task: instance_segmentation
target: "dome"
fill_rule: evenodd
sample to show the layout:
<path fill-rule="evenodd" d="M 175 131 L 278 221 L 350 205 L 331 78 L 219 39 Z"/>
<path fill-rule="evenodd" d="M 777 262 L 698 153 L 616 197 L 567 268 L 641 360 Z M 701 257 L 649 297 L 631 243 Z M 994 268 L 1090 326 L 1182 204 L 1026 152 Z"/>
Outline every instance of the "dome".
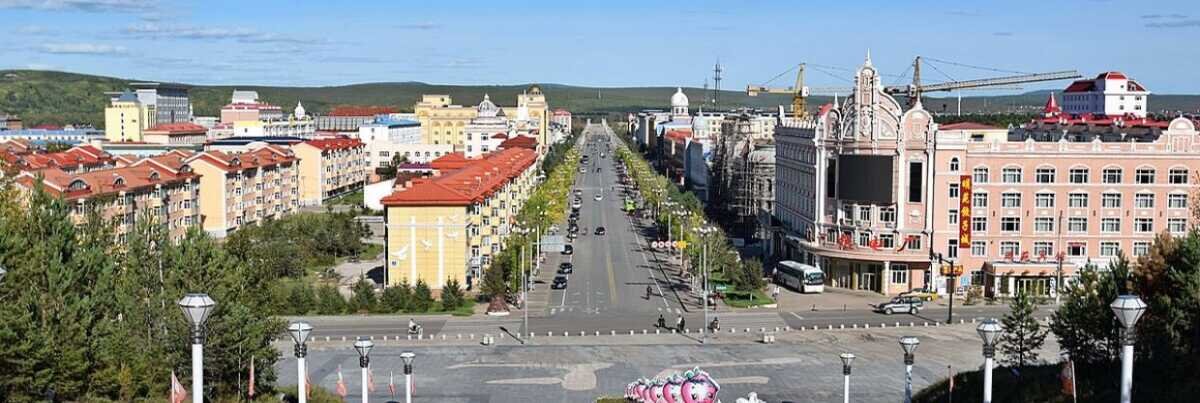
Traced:
<path fill-rule="evenodd" d="M 298 101 L 296 106 L 294 110 L 294 115 L 296 119 L 303 119 L 306 115 L 306 111 L 302 105 L 302 103 Z"/>
<path fill-rule="evenodd" d="M 671 107 L 688 107 L 689 103 L 688 97 L 683 93 L 682 89 L 677 87 L 677 91 L 671 98 Z"/>
<path fill-rule="evenodd" d="M 489 95 L 485 94 L 483 101 L 478 105 L 478 116 L 483 117 L 495 117 L 500 113 L 500 109 L 491 101 Z"/>

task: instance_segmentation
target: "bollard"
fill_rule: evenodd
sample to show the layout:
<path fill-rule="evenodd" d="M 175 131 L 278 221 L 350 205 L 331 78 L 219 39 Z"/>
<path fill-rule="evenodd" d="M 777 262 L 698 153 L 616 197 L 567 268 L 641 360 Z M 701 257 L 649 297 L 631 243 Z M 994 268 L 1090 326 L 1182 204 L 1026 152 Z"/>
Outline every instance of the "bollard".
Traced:
<path fill-rule="evenodd" d="M 660 329 L 656 329 L 656 333 L 655 333 L 656 335 L 660 334 Z"/>
<path fill-rule="evenodd" d="M 972 324 L 976 323 L 976 318 L 972 318 L 971 321 Z"/>
<path fill-rule="evenodd" d="M 775 332 L 779 332 L 780 331 L 779 327 L 775 327 L 774 330 Z"/>
<path fill-rule="evenodd" d="M 600 336 L 600 332 L 598 330 L 596 331 L 595 332 L 595 336 Z"/>
<path fill-rule="evenodd" d="M 648 332 L 645 328 L 644 330 L 643 328 L 642 333 L 644 335 L 648 334 Z"/>
<path fill-rule="evenodd" d="M 474 334 L 470 334 L 470 340 L 474 340 Z"/>
<path fill-rule="evenodd" d="M 934 322 L 934 326 L 936 327 L 940 327 L 940 323 L 942 322 Z"/>
<path fill-rule="evenodd" d="M 909 325 L 910 327 L 914 327 L 914 323 L 912 322 L 910 322 Z"/>
<path fill-rule="evenodd" d="M 828 330 L 832 330 L 833 328 L 833 326 L 832 325 L 828 325 Z M 843 327 L 845 326 L 843 325 L 842 325 Z"/>
<path fill-rule="evenodd" d="M 923 327 L 928 327 L 928 322 L 923 322 Z"/>
<path fill-rule="evenodd" d="M 760 327 L 760 332 L 765 332 L 766 330 L 766 328 L 764 327 Z"/>
<path fill-rule="evenodd" d="M 460 334 L 458 334 L 456 335 L 458 340 L 461 340 L 462 339 L 462 335 Z"/>
<path fill-rule="evenodd" d="M 629 333 L 630 335 L 634 335 L 634 330 L 630 330 Z"/>
<path fill-rule="evenodd" d="M 570 332 L 565 331 L 564 330 L 563 335 L 564 338 L 569 337 Z"/>
<path fill-rule="evenodd" d="M 886 323 L 882 323 L 878 326 L 881 328 L 886 328 Z"/>
<path fill-rule="evenodd" d="M 685 334 L 690 334 L 690 328 L 685 328 L 684 331 Z"/>
<path fill-rule="evenodd" d="M 898 327 L 902 326 L 900 324 L 900 322 L 895 322 L 894 327 Z"/>
<path fill-rule="evenodd" d="M 580 336 L 584 336 L 585 334 L 585 332 L 584 331 L 580 331 Z"/>
<path fill-rule="evenodd" d="M 374 336 L 369 336 L 369 340 L 373 340 L 372 341 L 374 340 Z"/>
<path fill-rule="evenodd" d="M 963 319 L 960 319 L 959 324 L 963 324 L 965 323 Z"/>
<path fill-rule="evenodd" d="M 407 340 L 412 340 L 411 335 L 407 335 Z"/>
<path fill-rule="evenodd" d="M 446 334 L 441 334 L 441 338 L 444 342 L 446 339 Z"/>
<path fill-rule="evenodd" d="M 731 328 L 730 331 L 731 335 L 733 333 L 736 333 L 736 328 Z"/>
<path fill-rule="evenodd" d="M 864 328 L 867 329 L 869 329 L 869 325 L 870 327 L 869 323 L 865 323 L 867 324 L 864 324 Z"/>
<path fill-rule="evenodd" d="M 615 336 L 615 330 L 611 330 L 610 333 L 611 336 Z"/>
<path fill-rule="evenodd" d="M 844 329 L 844 327 L 845 329 L 844 324 L 839 324 L 839 329 Z"/>
<path fill-rule="evenodd" d="M 786 326 L 784 327 L 785 331 L 790 331 L 793 329 L 789 327 L 791 326 Z"/>
<path fill-rule="evenodd" d="M 382 336 L 382 341 L 387 341 L 387 336 L 385 335 Z"/>
<path fill-rule="evenodd" d="M 852 324 L 852 329 L 856 329 L 858 328 L 857 324 Z"/>

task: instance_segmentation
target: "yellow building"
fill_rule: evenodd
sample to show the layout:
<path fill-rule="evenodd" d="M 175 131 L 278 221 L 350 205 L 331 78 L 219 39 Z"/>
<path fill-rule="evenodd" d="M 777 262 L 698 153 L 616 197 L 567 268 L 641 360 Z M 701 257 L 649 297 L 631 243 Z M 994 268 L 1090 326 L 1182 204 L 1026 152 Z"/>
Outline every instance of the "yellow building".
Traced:
<path fill-rule="evenodd" d="M 500 250 L 510 230 L 513 218 L 530 195 L 534 186 L 537 155 L 533 150 L 525 148 L 507 148 L 470 161 L 457 152 L 430 163 L 438 175 L 398 184 L 394 193 L 382 199 L 386 212 L 387 249 L 385 283 L 390 286 L 404 282 L 412 285 L 422 279 L 433 289 L 442 289 L 449 280 L 456 280 L 465 286 L 474 286 Z"/>
<path fill-rule="evenodd" d="M 269 218 L 279 218 L 296 212 L 299 208 L 298 162 L 292 151 L 278 146 L 265 146 L 245 153 L 226 153 L 219 151 L 208 151 L 188 156 L 186 162 L 200 178 L 200 189 L 198 197 L 203 229 L 212 236 L 223 237 L 244 226 L 254 224 Z"/>
<path fill-rule="evenodd" d="M 360 189 L 364 186 L 366 180 L 367 164 L 365 144 L 358 139 L 344 138 L 329 138 L 310 140 L 295 144 L 292 149 L 299 161 L 299 178 L 300 202 L 301 206 L 320 205 L 324 200 Z"/>
<path fill-rule="evenodd" d="M 111 100 L 111 105 L 105 108 L 105 137 L 108 142 L 142 142 L 143 131 L 156 125 L 156 111 L 154 106 L 141 103 L 133 92 L 126 91 Z"/>
<path fill-rule="evenodd" d="M 475 108 L 452 104 L 451 97 L 447 95 L 422 95 L 421 100 L 414 105 L 414 112 L 421 127 L 422 142 L 426 144 L 451 144 L 458 148 L 463 145 L 464 133 L 464 126 L 473 118 L 477 116 Z"/>
<path fill-rule="evenodd" d="M 544 149 L 551 143 L 549 129 L 551 114 L 546 98 L 539 86 L 533 85 L 523 93 L 517 95 L 517 107 L 503 107 L 505 114 L 515 123 L 516 135 L 533 135 Z"/>

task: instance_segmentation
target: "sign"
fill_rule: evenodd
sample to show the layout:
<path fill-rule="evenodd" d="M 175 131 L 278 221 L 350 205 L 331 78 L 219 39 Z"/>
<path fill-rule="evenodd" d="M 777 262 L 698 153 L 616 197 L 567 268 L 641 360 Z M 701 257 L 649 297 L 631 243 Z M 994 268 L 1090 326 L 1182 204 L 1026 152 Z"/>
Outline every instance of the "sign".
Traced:
<path fill-rule="evenodd" d="M 971 212 L 972 206 L 972 177 L 969 175 L 962 175 L 959 179 L 959 195 L 960 202 L 959 217 L 959 248 L 970 248 L 971 244 L 972 216 Z"/>
<path fill-rule="evenodd" d="M 719 285 L 715 285 L 714 288 L 717 291 L 722 291 L 722 292 L 727 290 L 727 285 L 721 284 L 717 284 Z"/>
<path fill-rule="evenodd" d="M 964 272 L 964 267 L 965 266 L 961 265 L 950 264 L 941 266 L 941 274 L 944 276 L 962 276 Z"/>
<path fill-rule="evenodd" d="M 563 236 L 559 235 L 548 235 L 542 237 L 540 245 L 543 251 L 550 252 L 557 252 L 562 253 L 565 249 L 565 240 Z"/>

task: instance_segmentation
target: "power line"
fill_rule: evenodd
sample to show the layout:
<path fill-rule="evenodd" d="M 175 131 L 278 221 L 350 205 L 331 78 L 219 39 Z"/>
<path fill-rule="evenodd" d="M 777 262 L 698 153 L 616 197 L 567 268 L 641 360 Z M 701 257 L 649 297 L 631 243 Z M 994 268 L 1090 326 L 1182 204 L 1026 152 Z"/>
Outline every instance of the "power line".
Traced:
<path fill-rule="evenodd" d="M 1028 72 L 987 67 L 973 65 L 949 61 L 939 59 L 925 56 L 924 59 L 935 62 L 962 67 L 1000 73 L 1019 74 L 1032 74 Z"/>

